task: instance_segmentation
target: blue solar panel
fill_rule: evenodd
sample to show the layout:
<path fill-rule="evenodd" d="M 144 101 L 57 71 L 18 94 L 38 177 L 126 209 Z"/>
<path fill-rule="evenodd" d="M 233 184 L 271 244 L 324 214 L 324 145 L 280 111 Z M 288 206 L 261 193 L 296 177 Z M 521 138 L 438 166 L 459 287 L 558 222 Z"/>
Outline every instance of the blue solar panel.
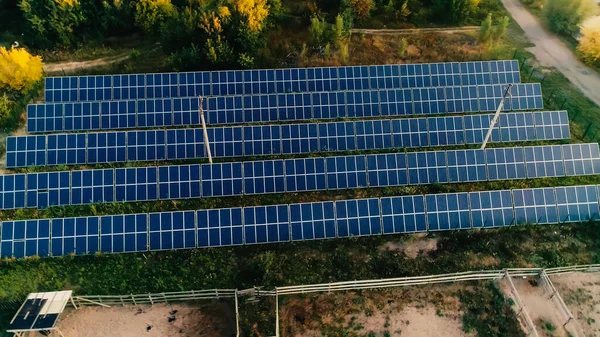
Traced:
<path fill-rule="evenodd" d="M 244 193 L 248 194 L 281 193 L 285 192 L 285 183 L 284 160 L 275 160 L 271 161 L 267 161 L 243 162 L 244 188 Z"/>
<path fill-rule="evenodd" d="M 7 137 L 6 150 L 6 167 L 22 167 L 31 166 L 46 165 L 47 158 L 46 157 L 46 136 L 19 136 L 15 137 Z"/>
<path fill-rule="evenodd" d="M 177 212 L 149 213 L 148 221 L 149 234 L 148 245 L 145 240 L 139 240 L 145 244 L 142 248 L 140 245 L 141 251 L 150 250 L 166 250 L 190 248 L 194 248 L 197 246 L 196 241 L 196 230 L 195 226 L 196 222 L 195 215 L 196 211 L 181 211 Z"/>
<path fill-rule="evenodd" d="M 327 180 L 325 166 L 325 158 L 309 158 L 305 159 L 291 159 L 285 160 L 286 192 L 294 192 L 318 190 L 325 190 L 327 187 Z"/>
<path fill-rule="evenodd" d="M 361 236 L 378 234 L 382 233 L 379 204 L 379 199 L 373 198 L 371 199 L 348 200 L 338 201 L 335 202 L 336 217 L 337 233 L 338 237 Z"/>
<path fill-rule="evenodd" d="M 46 172 L 42 173 L 34 173 L 27 175 L 27 207 L 35 207 L 41 209 L 51 206 L 57 206 L 70 205 L 71 203 L 70 197 L 71 193 L 71 179 L 69 172 Z"/>
<path fill-rule="evenodd" d="M 51 219 L 51 231 L 52 235 L 51 244 L 51 254 L 54 256 L 63 256 L 73 254 L 81 255 L 84 254 L 93 254 L 99 251 L 99 217 L 95 217 L 55 219 Z"/>
<path fill-rule="evenodd" d="M 581 175 L 600 174 L 600 157 L 599 148 L 597 143 L 592 144 L 571 144 L 562 146 L 565 168 L 565 172 L 567 176 L 576 175 Z"/>
<path fill-rule="evenodd" d="M 136 102 L 132 100 L 127 101 L 122 101 L 100 102 L 101 129 L 115 129 L 136 128 Z"/>
<path fill-rule="evenodd" d="M 197 243 L 198 247 L 211 247 L 237 245 L 244 244 L 243 217 L 241 208 L 231 208 L 225 209 L 201 210 L 197 211 L 197 224 L 198 232 Z"/>
<path fill-rule="evenodd" d="M 565 174 L 562 149 L 560 145 L 554 145 L 552 146 L 547 146 L 525 147 L 524 150 L 525 160 L 527 173 L 527 177 L 530 178 L 553 177 L 564 176 Z"/>
<path fill-rule="evenodd" d="M 535 128 L 536 140 L 541 140 L 568 139 L 570 134 L 568 114 L 567 111 L 546 111 L 544 112 L 534 112 L 533 117 L 535 121 Z"/>
<path fill-rule="evenodd" d="M 132 171 L 136 169 L 116 169 L 116 180 L 115 177 L 115 170 L 111 169 L 106 169 L 102 170 L 93 170 L 71 171 L 71 205 L 109 202 L 118 201 L 136 201 L 135 199 L 131 200 L 123 198 L 119 200 L 119 191 L 126 190 L 135 189 L 135 186 L 123 186 L 127 183 L 132 184 L 136 181 L 120 181 L 123 175 L 119 174 L 125 172 L 125 170 Z M 123 185 L 117 187 L 117 199 L 115 199 L 115 183 Z"/>
<path fill-rule="evenodd" d="M 389 120 L 373 120 L 369 121 L 359 121 L 355 122 L 356 140 L 357 149 L 361 150 L 374 149 L 384 149 L 393 147 L 391 131 L 391 124 Z"/>
<path fill-rule="evenodd" d="M 48 256 L 50 252 L 50 219 L 42 219 L 40 220 L 32 220 L 6 221 L 2 223 L 1 250 L 2 257 L 15 257 L 19 258 L 29 256 Z"/>
<path fill-rule="evenodd" d="M 177 130 L 167 130 L 166 137 L 166 155 L 168 160 L 202 158 L 205 156 L 205 148 L 203 140 L 203 133 L 201 129 L 179 129 Z"/>
<path fill-rule="evenodd" d="M 242 195 L 243 191 L 243 184 L 242 163 L 225 163 L 205 164 L 201 165 L 201 173 L 202 195 L 204 197 L 231 196 L 236 195 Z"/>
<path fill-rule="evenodd" d="M 158 182 L 159 198 L 163 200 L 197 198 L 202 196 L 201 192 L 200 173 L 200 167 L 199 163 L 194 165 L 164 166 L 158 167 Z"/>
<path fill-rule="evenodd" d="M 500 138 L 504 142 L 527 141 L 536 140 L 534 119 L 531 113 L 513 113 L 511 114 L 501 114 L 498 123 L 498 127 L 501 134 Z M 566 133 L 568 139 L 568 132 L 567 134 Z"/>
<path fill-rule="evenodd" d="M 559 222 L 557 216 L 557 206 L 554 188 L 538 188 L 534 189 L 527 189 L 513 190 L 513 194 L 516 224 L 530 223 L 531 224 L 546 224 Z"/>
<path fill-rule="evenodd" d="M 489 180 L 520 179 L 526 179 L 526 172 L 523 148 L 497 148 L 495 149 L 486 149 L 486 156 L 488 175 Z"/>
<path fill-rule="evenodd" d="M 290 241 L 290 227 L 288 205 L 276 205 L 270 206 L 245 207 L 243 211 L 244 221 L 244 235 L 246 244 L 283 242 Z"/>
<path fill-rule="evenodd" d="M 380 116 L 393 116 L 410 115 L 414 114 L 412 94 L 412 90 L 408 89 L 392 89 L 388 90 L 380 90 Z"/>
<path fill-rule="evenodd" d="M 513 204 L 511 192 L 510 190 L 498 191 L 472 192 L 469 193 L 471 211 L 471 219 L 473 228 L 506 226 L 514 224 Z"/>
<path fill-rule="evenodd" d="M 0 203 L 3 209 L 7 209 L 24 208 L 26 205 L 26 174 L 16 174 L 14 175 L 6 175 L 0 176 Z"/>
<path fill-rule="evenodd" d="M 464 182 L 483 181 L 487 180 L 487 176 L 485 154 L 484 150 L 479 149 L 477 150 L 461 150 L 447 151 L 448 166 L 449 182 Z"/>
<path fill-rule="evenodd" d="M 299 204 L 290 204 L 289 207 L 290 218 L 291 240 L 294 241 L 332 238 L 336 238 L 336 226 L 335 219 L 334 202 L 319 202 Z"/>
<path fill-rule="evenodd" d="M 440 194 L 434 195 L 425 195 L 427 215 L 428 231 L 438 230 L 463 229 L 470 229 L 470 221 L 469 198 L 469 194 L 465 192 L 463 193 Z"/>
<path fill-rule="evenodd" d="M 121 201 L 128 202 L 152 200 L 158 200 L 158 186 L 157 167 L 141 167 L 139 168 L 119 168 L 115 169 L 115 201 Z"/>
<path fill-rule="evenodd" d="M 448 107 L 446 103 L 446 94 L 443 88 L 421 88 L 412 90 L 412 95 L 414 107 L 414 114 L 440 114 L 448 112 Z"/>
<path fill-rule="evenodd" d="M 312 118 L 312 112 L 310 108 L 306 108 L 311 106 L 311 95 L 308 93 L 295 93 L 293 94 L 281 94 L 277 95 L 277 107 L 279 120 L 306 120 Z"/>
<path fill-rule="evenodd" d="M 488 131 L 491 122 L 493 118 L 493 114 L 484 114 L 482 115 L 469 115 L 464 117 L 465 140 L 466 144 L 479 144 L 483 142 Z M 494 142 L 498 142 L 502 141 L 500 132 L 499 123 L 493 130 L 489 141 Z"/>
<path fill-rule="evenodd" d="M 379 107 L 379 99 L 377 91 L 350 91 L 346 93 L 346 109 L 347 117 L 352 118 L 362 118 L 380 116 Z M 341 114 L 339 117 L 343 117 Z"/>
<path fill-rule="evenodd" d="M 327 184 L 327 189 L 343 189 L 364 187 L 368 187 L 366 168 L 365 156 L 346 156 L 342 157 L 330 157 L 326 158 Z"/>
<path fill-rule="evenodd" d="M 117 253 L 132 252 L 147 251 L 148 230 L 147 225 L 148 214 L 129 214 L 127 215 L 109 215 L 100 217 L 100 251 L 106 253 Z"/>
<path fill-rule="evenodd" d="M 87 133 L 87 163 L 90 164 L 120 162 L 125 162 L 127 159 L 127 132 L 102 132 L 98 133 Z M 48 150 L 50 153 L 50 148 L 48 145 Z"/>
<path fill-rule="evenodd" d="M 244 154 L 247 156 L 268 155 L 275 154 L 282 154 L 281 127 L 278 125 L 267 125 L 265 126 L 247 126 L 243 128 L 244 140 L 243 139 L 244 147 Z"/>
<path fill-rule="evenodd" d="M 575 222 L 591 220 L 598 218 L 599 208 L 597 190 L 596 186 L 590 185 L 585 186 L 556 187 L 555 190 L 557 205 L 558 219 L 561 223 L 568 222 Z"/>
<path fill-rule="evenodd" d="M 286 154 L 315 152 L 319 150 L 319 145 L 318 124 L 288 124 L 286 125 L 281 125 L 281 133 L 282 153 Z"/>
<path fill-rule="evenodd" d="M 446 155 L 445 151 L 431 151 L 429 152 L 412 152 L 407 154 L 408 168 L 409 184 L 422 184 L 443 183 L 448 182 L 448 175 Z"/>
<path fill-rule="evenodd" d="M 200 121 L 199 108 L 199 104 L 198 99 L 194 97 L 195 98 L 179 98 L 173 99 L 173 125 L 198 125 L 202 122 Z"/>
<path fill-rule="evenodd" d="M 409 119 L 398 119 L 392 120 L 392 134 L 394 147 L 404 148 L 413 147 L 425 147 L 429 146 L 429 138 L 427 126 L 427 118 L 413 118 Z"/>
<path fill-rule="evenodd" d="M 216 157 L 227 157 L 242 156 L 244 155 L 243 140 L 243 127 L 225 127 L 223 128 L 210 128 L 207 130 L 209 141 L 211 148 L 211 154 Z M 196 137 L 197 142 L 199 138 L 201 130 L 199 128 Z"/>
<path fill-rule="evenodd" d="M 356 144 L 355 127 L 354 122 L 333 122 L 331 123 L 326 123 L 318 124 L 319 139 L 321 150 L 326 151 L 344 151 L 356 149 Z"/>
<path fill-rule="evenodd" d="M 432 146 L 459 145 L 465 143 L 465 134 L 463 122 L 463 117 L 444 117 L 428 118 L 429 144 Z"/>
<path fill-rule="evenodd" d="M 47 165 L 65 165 L 87 164 L 87 149 L 86 134 L 63 134 L 59 135 L 47 135 L 47 146 L 48 150 L 47 155 Z"/>
<path fill-rule="evenodd" d="M 398 186 L 400 185 L 408 185 L 406 154 L 375 154 L 366 156 L 367 163 L 368 181 L 370 187 Z"/>
<path fill-rule="evenodd" d="M 427 231 L 424 196 L 420 195 L 415 196 L 405 196 L 381 198 L 381 207 L 383 231 L 384 234 L 389 234 L 413 232 L 423 231 Z"/>

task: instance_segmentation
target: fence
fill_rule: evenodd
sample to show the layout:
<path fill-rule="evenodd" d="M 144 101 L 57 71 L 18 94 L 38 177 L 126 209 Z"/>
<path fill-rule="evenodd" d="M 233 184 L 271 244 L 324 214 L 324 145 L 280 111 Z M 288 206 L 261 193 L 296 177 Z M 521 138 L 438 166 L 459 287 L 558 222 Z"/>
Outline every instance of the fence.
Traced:
<path fill-rule="evenodd" d="M 233 289 L 214 289 L 208 290 L 176 292 L 156 293 L 129 295 L 105 295 L 83 296 L 72 296 L 76 306 L 97 305 L 106 306 L 123 305 L 137 305 L 146 304 L 169 303 L 186 301 L 218 299 L 237 298 L 237 290 Z"/>

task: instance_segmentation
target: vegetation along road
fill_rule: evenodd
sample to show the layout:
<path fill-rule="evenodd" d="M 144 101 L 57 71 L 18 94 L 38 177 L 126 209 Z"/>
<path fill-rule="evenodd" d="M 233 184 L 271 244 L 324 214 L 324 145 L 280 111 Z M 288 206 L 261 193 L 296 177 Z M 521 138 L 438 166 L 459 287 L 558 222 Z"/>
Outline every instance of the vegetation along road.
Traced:
<path fill-rule="evenodd" d="M 589 98 L 600 106 L 600 75 L 579 61 L 569 48 L 554 35 L 546 31 L 540 22 L 517 0 L 502 0 L 505 7 L 510 13 L 514 19 L 524 31 L 529 41 L 535 43 L 535 47 L 529 49 L 536 57 L 542 65 L 555 67 L 561 72 L 585 94 Z"/>

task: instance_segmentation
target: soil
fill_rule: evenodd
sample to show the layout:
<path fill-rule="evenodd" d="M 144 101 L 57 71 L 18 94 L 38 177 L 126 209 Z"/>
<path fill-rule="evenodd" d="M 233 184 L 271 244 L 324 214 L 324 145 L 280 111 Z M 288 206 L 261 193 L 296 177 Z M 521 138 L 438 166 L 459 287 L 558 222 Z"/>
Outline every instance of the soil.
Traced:
<path fill-rule="evenodd" d="M 44 65 L 44 72 L 47 74 L 66 73 L 70 73 L 79 70 L 97 67 L 104 66 L 116 63 L 122 62 L 130 58 L 132 52 L 127 52 L 121 54 L 109 57 L 91 60 L 83 61 L 69 61 L 65 62 L 49 63 Z"/>
<path fill-rule="evenodd" d="M 546 293 L 538 278 L 529 277 L 525 278 L 521 278 L 513 277 L 513 282 L 518 293 L 528 313 L 535 325 L 538 333 L 540 337 L 568 337 L 570 332 L 563 325 L 566 321 L 563 315 L 556 306 L 555 302 L 549 298 L 549 294 Z"/>
<path fill-rule="evenodd" d="M 461 305 L 457 295 L 459 290 L 468 287 L 463 284 L 453 284 L 451 285 L 436 285 L 384 290 L 314 295 L 306 298 L 293 297 L 281 307 L 282 336 L 296 336 L 309 337 L 341 335 L 350 336 L 390 336 L 451 337 L 474 336 L 463 331 Z"/>
<path fill-rule="evenodd" d="M 567 274 L 549 276 L 552 282 L 561 295 L 566 304 L 577 321 L 578 325 L 582 329 L 586 336 L 596 336 L 600 335 L 600 273 L 571 273 Z"/>
<path fill-rule="evenodd" d="M 413 259 L 421 255 L 426 255 L 437 250 L 438 238 L 425 238 L 425 234 L 418 233 L 412 236 L 410 241 L 400 242 L 393 242 L 391 241 L 384 244 L 380 248 L 381 250 L 388 251 L 395 251 L 404 252 L 406 256 Z"/>
<path fill-rule="evenodd" d="M 569 79 L 574 84 L 589 98 L 600 106 L 600 74 L 588 67 L 578 60 L 572 51 L 557 37 L 546 31 L 539 21 L 521 4 L 519 0 L 502 0 L 502 2 L 513 18 L 525 32 L 525 34 L 529 41 L 535 43 L 534 47 L 527 49 L 533 53 L 541 64 L 545 66 L 555 67 Z"/>
<path fill-rule="evenodd" d="M 168 336 L 189 337 L 203 336 L 208 337 L 230 337 L 236 335 L 235 317 L 231 309 L 223 303 L 204 306 L 189 304 L 163 304 L 135 306 L 115 307 L 108 308 L 102 307 L 81 307 L 77 309 L 68 309 L 62 315 L 57 326 L 65 336 L 74 337 L 136 337 L 140 336 L 151 337 L 164 337 Z M 169 317 L 174 317 L 175 321 L 169 322 Z"/>

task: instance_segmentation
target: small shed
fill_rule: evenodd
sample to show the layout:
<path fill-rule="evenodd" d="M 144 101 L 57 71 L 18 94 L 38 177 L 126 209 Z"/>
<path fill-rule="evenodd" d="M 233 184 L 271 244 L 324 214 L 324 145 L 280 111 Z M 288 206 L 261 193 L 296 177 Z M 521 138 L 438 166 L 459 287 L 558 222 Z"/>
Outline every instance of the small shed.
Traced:
<path fill-rule="evenodd" d="M 43 335 L 49 336 L 56 332 L 58 336 L 65 337 L 56 326 L 59 317 L 68 302 L 71 301 L 72 305 L 76 307 L 72 297 L 72 291 L 60 291 L 56 292 L 51 292 L 33 293 L 29 294 L 27 298 L 11 321 L 6 332 L 12 332 L 17 337 L 24 337 L 30 332 L 38 332 Z"/>

